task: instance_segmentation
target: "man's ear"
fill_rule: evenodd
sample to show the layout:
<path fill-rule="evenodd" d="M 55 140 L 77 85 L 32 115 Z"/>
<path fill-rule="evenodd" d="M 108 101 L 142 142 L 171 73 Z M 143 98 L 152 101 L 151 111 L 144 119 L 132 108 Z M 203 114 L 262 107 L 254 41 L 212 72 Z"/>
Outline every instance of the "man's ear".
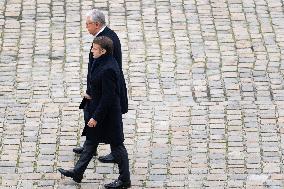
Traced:
<path fill-rule="evenodd" d="M 107 51 L 104 49 L 101 50 L 102 54 L 106 54 Z"/>
<path fill-rule="evenodd" d="M 100 27 L 100 23 L 98 22 L 94 22 L 94 23 L 96 27 Z"/>

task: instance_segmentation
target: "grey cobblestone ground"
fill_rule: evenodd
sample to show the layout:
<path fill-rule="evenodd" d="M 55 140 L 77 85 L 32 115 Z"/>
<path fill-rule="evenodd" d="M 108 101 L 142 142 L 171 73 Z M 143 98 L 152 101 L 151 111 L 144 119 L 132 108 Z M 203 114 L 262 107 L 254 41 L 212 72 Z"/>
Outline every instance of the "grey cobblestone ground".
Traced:
<path fill-rule="evenodd" d="M 72 148 L 82 142 L 80 135 L 83 126 L 82 113 L 77 107 L 85 90 L 87 62 L 89 47 L 92 39 L 85 29 L 85 12 L 93 7 L 102 9 L 107 15 L 108 25 L 118 33 L 123 47 L 123 69 L 128 85 L 131 111 L 124 117 L 126 144 L 130 159 L 133 188 L 165 188 L 169 189 L 190 188 L 241 188 L 258 189 L 266 188 L 277 189 L 284 188 L 284 79 L 284 2 L 279 0 L 103 0 L 0 0 L 0 116 L 0 188 L 30 189 L 34 188 L 51 189 L 79 189 L 102 188 L 103 184 L 117 177 L 118 169 L 116 165 L 100 163 L 94 159 L 87 170 L 82 184 L 77 184 L 70 179 L 61 177 L 56 170 L 60 167 L 71 168 L 78 157 L 72 153 Z M 100 145 L 99 155 L 107 154 L 110 148 L 106 145 Z"/>

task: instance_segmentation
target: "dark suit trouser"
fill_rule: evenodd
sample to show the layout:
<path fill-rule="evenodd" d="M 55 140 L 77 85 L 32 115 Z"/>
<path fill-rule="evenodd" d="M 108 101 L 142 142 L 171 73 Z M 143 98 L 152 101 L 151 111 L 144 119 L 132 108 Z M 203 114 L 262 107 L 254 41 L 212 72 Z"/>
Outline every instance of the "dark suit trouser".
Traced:
<path fill-rule="evenodd" d="M 111 145 L 112 147 L 112 153 L 114 157 L 116 162 L 118 163 L 119 171 L 119 179 L 123 181 L 129 181 L 130 179 L 129 165 L 128 154 L 124 144 L 119 144 L 121 145 Z M 99 143 L 95 143 L 89 140 L 86 140 L 84 144 L 84 149 L 80 156 L 80 157 L 74 168 L 74 172 L 77 174 L 82 175 L 85 171 L 88 165 L 92 158 L 94 153 L 97 149 Z"/>
<path fill-rule="evenodd" d="M 114 158 L 116 163 L 118 163 L 119 172 L 119 176 L 118 179 L 124 181 L 128 181 L 130 180 L 129 163 L 128 154 L 126 149 L 123 143 L 119 145 L 111 145 L 111 152 Z"/>
<path fill-rule="evenodd" d="M 85 171 L 86 170 L 89 163 L 93 157 L 93 155 L 96 151 L 98 146 L 98 143 L 95 143 L 89 140 L 86 140 L 84 143 L 84 147 L 83 151 L 80 156 L 79 160 L 77 162 L 74 168 L 74 172 L 77 174 L 82 175 Z"/>

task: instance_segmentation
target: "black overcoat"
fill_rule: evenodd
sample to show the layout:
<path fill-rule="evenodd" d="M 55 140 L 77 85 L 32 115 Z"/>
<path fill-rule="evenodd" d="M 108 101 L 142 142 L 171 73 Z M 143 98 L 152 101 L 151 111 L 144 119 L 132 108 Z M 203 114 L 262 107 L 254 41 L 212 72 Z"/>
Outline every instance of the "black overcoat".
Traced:
<path fill-rule="evenodd" d="M 113 56 L 118 64 L 121 71 L 122 71 L 122 57 L 121 44 L 119 39 L 117 35 L 114 31 L 107 27 L 105 27 L 105 28 L 102 32 L 97 35 L 97 37 L 100 36 L 106 36 L 110 38 L 112 40 L 113 44 Z M 90 49 L 89 56 L 88 70 L 87 81 L 87 88 L 86 93 L 89 94 L 89 85 L 90 73 L 92 65 L 93 61 L 94 63 L 93 53 L 91 52 L 92 46 L 92 44 Z"/>
<path fill-rule="evenodd" d="M 92 118 L 97 121 L 97 125 L 93 128 L 86 125 L 85 128 L 86 136 L 88 140 L 91 140 L 97 143 L 104 143 L 116 145 L 123 143 L 124 139 L 122 117 L 120 101 L 120 95 L 122 76 L 120 69 L 115 59 L 107 54 L 95 59 L 95 63 L 91 69 L 90 86 L 90 92 L 89 94 L 93 100 L 89 100 L 85 108 L 89 115 L 89 119 Z"/>
<path fill-rule="evenodd" d="M 121 83 L 121 104 L 123 108 L 123 113 L 126 113 L 128 110 L 128 105 L 127 90 L 125 81 L 122 70 L 122 59 L 121 44 L 119 39 L 117 35 L 114 31 L 107 27 L 105 27 L 105 28 L 102 32 L 97 35 L 100 36 L 106 36 L 110 38 L 113 42 L 113 57 L 115 58 L 116 62 L 118 65 L 123 78 L 122 82 Z M 88 72 L 87 77 L 87 88 L 86 93 L 88 94 L 92 93 L 90 91 L 90 83 L 91 71 L 92 65 L 95 61 L 93 57 L 93 53 L 91 52 L 92 46 L 91 46 L 89 54 Z M 83 98 L 79 108 L 81 109 L 85 109 L 84 111 L 86 111 L 85 106 L 86 106 L 87 99 Z M 88 122 L 88 113 L 84 113 L 84 118 L 85 122 Z M 87 127 L 85 126 L 82 133 L 82 136 L 86 136 L 86 129 Z"/>

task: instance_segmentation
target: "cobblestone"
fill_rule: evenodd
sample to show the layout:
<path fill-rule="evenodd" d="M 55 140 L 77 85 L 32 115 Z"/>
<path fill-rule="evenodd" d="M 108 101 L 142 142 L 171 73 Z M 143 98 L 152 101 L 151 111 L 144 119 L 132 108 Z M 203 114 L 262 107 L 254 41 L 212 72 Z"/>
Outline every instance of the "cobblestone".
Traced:
<path fill-rule="evenodd" d="M 123 54 L 123 70 L 128 88 L 130 110 L 124 117 L 125 144 L 129 154 L 132 188 L 165 188 L 169 189 L 194 188 L 268 188 L 279 189 L 284 187 L 283 159 L 284 149 L 284 25 L 283 2 L 279 0 L 194 0 L 92 0 L 2 0 L 0 6 L 0 189 L 27 189 L 31 188 L 56 189 L 77 189 L 102 188 L 104 184 L 116 178 L 118 174 L 118 165 L 99 163 L 94 157 L 85 173 L 83 183 L 77 185 L 73 180 L 61 177 L 57 170 L 61 167 L 72 167 L 78 158 L 71 150 L 85 139 L 80 136 L 83 126 L 83 113 L 78 108 L 82 94 L 85 92 L 88 54 L 92 38 L 85 29 L 85 13 L 93 7 L 101 9 L 106 15 L 107 23 L 120 37 Z M 100 156 L 109 153 L 109 145 L 101 145 L 98 150 Z"/>

